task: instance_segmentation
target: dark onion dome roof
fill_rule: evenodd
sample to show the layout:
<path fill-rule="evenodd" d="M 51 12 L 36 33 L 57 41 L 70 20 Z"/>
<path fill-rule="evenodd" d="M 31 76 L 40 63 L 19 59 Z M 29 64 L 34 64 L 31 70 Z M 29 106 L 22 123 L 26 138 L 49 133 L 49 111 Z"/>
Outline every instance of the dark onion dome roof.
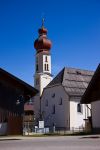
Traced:
<path fill-rule="evenodd" d="M 50 40 L 48 39 L 47 38 L 47 29 L 46 29 L 43 27 L 41 27 L 38 31 L 39 35 L 38 39 L 35 40 L 34 45 L 34 46 L 37 51 L 37 52 L 44 51 L 49 51 L 51 48 L 52 44 Z"/>

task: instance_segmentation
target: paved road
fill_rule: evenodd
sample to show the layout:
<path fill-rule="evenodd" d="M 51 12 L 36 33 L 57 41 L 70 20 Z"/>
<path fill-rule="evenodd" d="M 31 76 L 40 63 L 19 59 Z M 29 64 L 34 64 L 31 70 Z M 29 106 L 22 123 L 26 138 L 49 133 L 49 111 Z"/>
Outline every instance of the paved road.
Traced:
<path fill-rule="evenodd" d="M 95 136 L 96 137 L 88 137 L 72 136 L 60 136 L 58 137 L 41 137 L 25 138 L 16 138 L 18 139 L 13 138 L 11 141 L 11 139 L 7 140 L 9 139 L 3 140 L 1 137 L 0 144 L 0 150 L 100 150 L 100 136 L 99 138 Z"/>

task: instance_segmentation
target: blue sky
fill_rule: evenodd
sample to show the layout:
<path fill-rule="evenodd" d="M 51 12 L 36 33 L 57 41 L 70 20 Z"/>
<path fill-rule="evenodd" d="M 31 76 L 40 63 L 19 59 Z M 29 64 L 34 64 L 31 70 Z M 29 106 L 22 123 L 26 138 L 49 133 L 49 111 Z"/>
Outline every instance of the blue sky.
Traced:
<path fill-rule="evenodd" d="M 52 58 L 52 74 L 56 75 L 62 68 L 66 66 L 71 67 L 84 69 L 95 70 L 100 61 L 100 0 L 0 0 L 0 67 L 4 69 L 30 84 L 33 85 L 33 77 L 35 70 L 34 71 L 35 65 L 35 50 L 33 46 L 34 41 L 38 36 L 37 30 L 41 25 L 41 20 L 44 15 L 45 18 L 45 26 L 48 30 L 48 38 L 52 40 L 53 45 L 51 50 Z"/>

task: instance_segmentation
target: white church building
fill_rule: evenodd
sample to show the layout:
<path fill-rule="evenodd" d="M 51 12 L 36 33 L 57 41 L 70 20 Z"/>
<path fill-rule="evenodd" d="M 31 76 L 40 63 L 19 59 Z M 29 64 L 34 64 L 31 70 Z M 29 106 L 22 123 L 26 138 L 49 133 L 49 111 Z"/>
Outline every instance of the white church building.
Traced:
<path fill-rule="evenodd" d="M 44 90 L 42 96 L 41 101 L 42 105 L 42 109 L 44 116 L 45 126 L 53 127 L 51 126 L 55 125 L 56 128 L 68 129 L 71 130 L 85 127 L 85 121 L 90 115 L 90 105 L 89 105 L 81 104 L 80 103 L 81 98 L 87 87 L 89 82 L 90 81 L 93 74 L 93 72 L 89 71 L 71 68 L 64 68 L 48 85 Z"/>
<path fill-rule="evenodd" d="M 87 87 L 92 77 L 94 72 L 92 71 L 85 70 L 72 68 L 64 68 L 52 81 L 51 68 L 52 68 L 51 63 L 51 56 L 50 52 L 51 44 L 52 46 L 51 41 L 47 39 L 47 29 L 44 28 L 44 24 L 42 24 L 42 26 L 39 30 L 39 35 L 38 39 L 34 41 L 34 46 L 36 50 L 36 69 L 34 78 L 35 88 L 36 88 L 41 92 L 35 97 L 34 101 L 35 113 L 36 120 L 38 121 L 43 118 L 45 125 L 45 127 L 51 127 L 51 129 L 54 125 L 56 128 L 72 130 L 71 129 L 79 128 L 83 128 L 85 125 L 85 119 L 86 119 L 91 115 L 90 111 L 91 107 L 90 105 L 80 104 L 80 102 L 81 98 Z"/>

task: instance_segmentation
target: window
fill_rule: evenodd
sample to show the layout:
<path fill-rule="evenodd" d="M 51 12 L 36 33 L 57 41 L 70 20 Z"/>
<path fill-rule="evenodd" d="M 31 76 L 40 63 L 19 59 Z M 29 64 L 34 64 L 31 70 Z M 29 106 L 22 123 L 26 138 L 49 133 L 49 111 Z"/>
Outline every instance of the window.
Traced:
<path fill-rule="evenodd" d="M 60 98 L 59 101 L 59 105 L 62 105 L 62 98 Z"/>
<path fill-rule="evenodd" d="M 48 62 L 47 57 L 46 55 L 45 58 L 45 62 Z"/>
<path fill-rule="evenodd" d="M 45 71 L 49 71 L 49 65 L 48 64 L 44 64 L 44 69 Z"/>
<path fill-rule="evenodd" d="M 53 99 L 55 97 L 55 93 L 53 93 L 52 96 Z"/>
<path fill-rule="evenodd" d="M 55 105 L 53 105 L 52 108 L 52 114 L 55 114 Z"/>
<path fill-rule="evenodd" d="M 46 72 L 47 69 L 46 64 L 44 64 L 44 69 Z"/>
<path fill-rule="evenodd" d="M 47 63 L 47 71 L 49 71 L 49 65 Z"/>
<path fill-rule="evenodd" d="M 38 71 L 38 63 L 36 66 L 36 71 Z"/>
<path fill-rule="evenodd" d="M 79 102 L 77 105 L 77 112 L 83 113 L 82 112 L 82 106 Z"/>
<path fill-rule="evenodd" d="M 48 106 L 48 100 L 45 101 L 45 106 Z"/>

